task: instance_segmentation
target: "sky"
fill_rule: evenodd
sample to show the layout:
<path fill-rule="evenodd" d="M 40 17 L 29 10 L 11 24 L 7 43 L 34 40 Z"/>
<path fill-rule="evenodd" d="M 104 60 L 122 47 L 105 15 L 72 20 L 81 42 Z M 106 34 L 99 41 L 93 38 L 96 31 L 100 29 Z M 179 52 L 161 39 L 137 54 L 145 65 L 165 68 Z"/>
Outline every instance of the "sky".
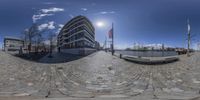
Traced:
<path fill-rule="evenodd" d="M 34 23 L 38 24 L 41 30 L 46 28 L 58 32 L 62 27 L 65 24 L 74 17 L 79 15 L 83 15 L 89 18 L 95 27 L 95 39 L 103 45 L 106 35 L 108 38 L 108 32 L 110 29 L 113 22 L 114 26 L 114 38 L 115 48 L 124 48 L 132 46 L 134 43 L 141 44 L 163 44 L 163 42 L 166 46 L 177 47 L 186 47 L 187 40 L 187 18 L 189 18 L 190 22 L 192 38 L 192 47 L 195 47 L 198 42 L 200 42 L 200 1 L 198 0 L 0 0 L 0 49 L 2 46 L 4 36 L 9 36 L 20 37 L 22 36 L 21 32 L 25 29 L 29 27 Z M 105 24 L 101 27 L 96 24 L 100 22 Z"/>

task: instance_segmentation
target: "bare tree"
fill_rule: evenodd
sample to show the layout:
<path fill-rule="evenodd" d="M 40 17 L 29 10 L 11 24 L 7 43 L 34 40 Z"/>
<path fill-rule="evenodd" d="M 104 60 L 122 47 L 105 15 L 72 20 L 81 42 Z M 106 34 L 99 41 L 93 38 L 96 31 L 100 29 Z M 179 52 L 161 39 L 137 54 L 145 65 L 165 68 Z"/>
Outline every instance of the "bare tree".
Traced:
<path fill-rule="evenodd" d="M 54 47 L 53 46 L 55 45 L 53 45 L 55 41 L 54 42 L 56 35 L 54 32 L 50 32 L 49 36 L 50 46 L 50 51 L 49 49 L 50 53 L 49 57 L 52 57 L 52 52 Z"/>
<path fill-rule="evenodd" d="M 41 48 L 42 43 L 44 40 L 44 38 L 42 36 L 43 31 L 39 31 L 41 32 L 38 32 L 34 38 L 35 38 L 35 52 L 38 53 L 40 46 Z"/>
<path fill-rule="evenodd" d="M 28 49 L 30 55 L 32 45 L 32 41 L 34 40 L 32 40 L 34 36 L 36 36 L 38 33 L 38 28 L 37 24 L 34 23 L 30 28 L 28 28 L 26 32 L 28 33 L 26 33 L 27 35 L 29 44 L 28 42 Z"/>
<path fill-rule="evenodd" d="M 24 47 L 26 49 L 28 48 L 28 41 L 30 41 L 28 40 L 28 28 L 27 29 L 25 29 L 21 33 L 23 35 L 21 37 L 24 43 Z M 27 50 L 26 50 L 27 51 Z M 27 53 L 27 52 L 26 53 Z"/>
<path fill-rule="evenodd" d="M 41 30 L 38 29 L 38 26 L 35 22 L 31 27 L 26 29 L 22 32 L 24 36 L 25 45 L 27 45 L 29 53 L 31 52 L 32 48 L 32 44 L 34 41 L 35 45 L 35 52 L 38 52 L 39 47 L 40 43 L 44 40 L 42 36 L 42 35 L 46 30 L 47 29 Z"/>

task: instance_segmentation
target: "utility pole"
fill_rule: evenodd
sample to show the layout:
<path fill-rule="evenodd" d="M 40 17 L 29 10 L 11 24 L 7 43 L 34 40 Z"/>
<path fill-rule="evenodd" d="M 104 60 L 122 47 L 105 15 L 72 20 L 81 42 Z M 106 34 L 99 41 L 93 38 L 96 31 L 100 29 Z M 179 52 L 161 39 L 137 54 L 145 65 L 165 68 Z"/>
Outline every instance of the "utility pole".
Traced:
<path fill-rule="evenodd" d="M 188 37 L 188 41 L 187 54 L 188 58 L 190 55 L 190 45 L 191 39 L 190 26 L 189 19 L 187 19 L 188 29 L 188 35 L 187 33 Z"/>

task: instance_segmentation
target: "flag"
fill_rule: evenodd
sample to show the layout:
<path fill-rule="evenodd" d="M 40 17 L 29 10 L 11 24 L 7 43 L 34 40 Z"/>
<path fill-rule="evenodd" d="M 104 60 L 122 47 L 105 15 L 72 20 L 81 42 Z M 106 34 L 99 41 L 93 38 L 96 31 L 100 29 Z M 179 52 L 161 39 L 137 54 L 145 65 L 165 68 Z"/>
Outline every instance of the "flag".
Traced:
<path fill-rule="evenodd" d="M 109 38 L 113 38 L 113 28 L 109 30 L 108 34 Z"/>

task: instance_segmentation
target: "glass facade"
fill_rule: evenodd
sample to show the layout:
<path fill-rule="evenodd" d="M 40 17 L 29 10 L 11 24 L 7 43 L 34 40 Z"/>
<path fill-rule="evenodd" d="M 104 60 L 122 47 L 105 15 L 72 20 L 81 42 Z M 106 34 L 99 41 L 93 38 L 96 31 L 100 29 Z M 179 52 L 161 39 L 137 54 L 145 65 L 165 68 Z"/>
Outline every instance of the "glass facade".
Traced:
<path fill-rule="evenodd" d="M 67 23 L 60 32 L 58 36 L 58 47 L 65 49 L 70 48 L 94 48 L 95 44 L 95 32 L 94 32 L 95 30 L 92 24 L 86 17 L 82 16 L 78 16 L 74 18 Z"/>

